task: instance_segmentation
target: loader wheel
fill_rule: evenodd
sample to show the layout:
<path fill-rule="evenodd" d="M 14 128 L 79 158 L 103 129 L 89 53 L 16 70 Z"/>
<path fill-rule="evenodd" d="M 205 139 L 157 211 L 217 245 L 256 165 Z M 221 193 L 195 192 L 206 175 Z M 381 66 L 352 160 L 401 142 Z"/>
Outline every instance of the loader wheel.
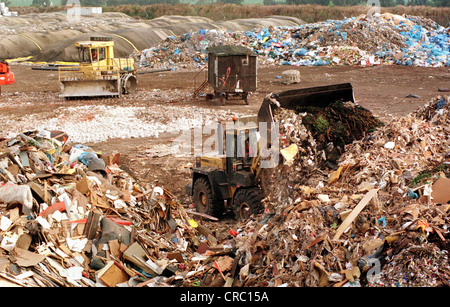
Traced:
<path fill-rule="evenodd" d="M 198 212 L 207 214 L 213 216 L 218 217 L 223 211 L 224 202 L 220 200 L 214 200 L 211 187 L 209 181 L 205 178 L 199 178 L 194 182 L 193 196 L 194 204 Z"/>
<path fill-rule="evenodd" d="M 248 93 L 244 93 L 243 95 L 243 99 L 246 105 L 250 104 L 248 102 Z"/>
<path fill-rule="evenodd" d="M 258 188 L 248 188 L 246 189 L 242 189 L 237 191 L 235 195 L 234 202 L 234 213 L 237 220 L 243 221 L 247 219 L 252 215 L 261 213 L 264 208 L 262 202 L 262 191 Z"/>

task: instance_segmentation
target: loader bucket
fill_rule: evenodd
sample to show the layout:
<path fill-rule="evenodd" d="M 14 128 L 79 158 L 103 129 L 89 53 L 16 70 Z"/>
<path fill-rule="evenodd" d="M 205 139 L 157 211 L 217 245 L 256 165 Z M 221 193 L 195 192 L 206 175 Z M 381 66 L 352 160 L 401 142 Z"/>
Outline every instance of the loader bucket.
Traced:
<path fill-rule="evenodd" d="M 282 108 L 291 109 L 295 110 L 298 107 L 312 106 L 317 107 L 325 107 L 337 101 L 349 102 L 354 102 L 354 98 L 352 85 L 349 83 L 342 83 L 333 85 L 291 90 L 285 91 L 278 94 L 278 100 L 280 103 Z"/>
<path fill-rule="evenodd" d="M 61 92 L 60 97 L 70 98 L 85 97 L 92 97 L 115 96 L 120 96 L 122 91 L 120 84 L 120 79 L 116 80 L 88 80 L 66 81 L 61 81 Z"/>
<path fill-rule="evenodd" d="M 337 101 L 354 102 L 354 98 L 352 85 L 349 83 L 344 83 L 332 85 L 315 87 L 300 89 L 287 90 L 273 95 L 272 96 L 279 104 L 279 106 L 274 106 L 273 101 L 268 97 L 265 98 L 258 112 L 258 122 L 265 122 L 269 123 L 273 121 L 273 115 L 272 117 L 273 110 L 272 106 L 294 110 L 298 107 L 312 106 L 317 107 L 325 107 Z"/>
<path fill-rule="evenodd" d="M 299 107 L 311 106 L 318 107 L 325 107 L 337 101 L 350 102 L 355 102 L 354 99 L 352 84 L 348 83 L 341 83 L 343 84 L 338 84 L 300 89 L 289 90 L 274 94 L 265 98 L 258 112 L 258 123 L 265 122 L 267 123 L 267 142 L 270 143 L 271 137 L 270 123 L 274 121 L 273 116 L 273 110 L 279 107 L 287 109 L 295 110 Z"/>

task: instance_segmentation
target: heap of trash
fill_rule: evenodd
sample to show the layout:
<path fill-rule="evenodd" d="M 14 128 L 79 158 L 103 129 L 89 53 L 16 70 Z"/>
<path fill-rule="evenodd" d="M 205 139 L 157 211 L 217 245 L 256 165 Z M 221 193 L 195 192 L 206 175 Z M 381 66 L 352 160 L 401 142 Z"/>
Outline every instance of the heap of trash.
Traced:
<path fill-rule="evenodd" d="M 0 244 L 1 252 L 0 283 L 5 286 L 17 285 L 30 287 L 51 286 L 71 286 L 75 287 L 92 286 L 133 286 L 159 275 L 172 276 L 190 257 L 190 246 L 196 237 L 196 231 L 191 225 L 195 222 L 169 191 L 159 186 L 145 185 L 137 181 L 127 167 L 120 167 L 120 153 L 102 157 L 87 146 L 80 144 L 70 145 L 68 135 L 61 131 L 38 130 L 21 133 L 12 138 L 2 138 L 0 145 Z"/>
<path fill-rule="evenodd" d="M 306 172 L 313 170 L 322 168 L 323 166 L 334 167 L 338 159 L 344 151 L 346 145 L 362 138 L 384 124 L 380 120 L 373 115 L 369 110 L 354 102 L 349 102 L 337 101 L 325 106 L 312 106 L 298 107 L 294 110 L 279 108 L 274 111 L 274 119 L 280 124 L 281 146 L 287 146 L 294 145 L 298 151 L 297 156 L 297 161 L 302 170 L 298 172 L 298 176 L 302 176 Z"/>
<path fill-rule="evenodd" d="M 449 246 L 450 172 L 449 130 L 450 116 L 449 97 L 435 97 L 429 104 L 404 117 L 398 118 L 346 146 L 335 168 L 324 168 L 304 169 L 304 156 L 301 151 L 292 159 L 269 171 L 269 194 L 266 198 L 266 215 L 262 220 L 250 222 L 242 228 L 238 253 L 244 256 L 243 266 L 248 266 L 243 285 L 276 286 L 332 286 L 336 287 L 369 286 L 448 286 L 450 275 L 448 252 Z M 296 143 L 291 141 L 280 146 L 286 147 Z"/>
<path fill-rule="evenodd" d="M 5 286 L 56 287 L 204 286 L 263 287 L 290 286 L 332 286 L 337 287 L 366 286 L 448 286 L 450 278 L 448 255 L 450 202 L 449 185 L 450 96 L 439 96 L 409 115 L 375 127 L 343 145 L 343 152 L 337 157 L 327 155 L 326 149 L 316 150 L 310 145 L 311 159 L 334 159 L 332 164 L 321 163 L 312 168 L 305 167 L 305 153 L 301 150 L 272 169 L 265 169 L 263 174 L 269 181 L 264 213 L 243 222 L 218 223 L 217 219 L 191 210 L 188 203 L 183 204 L 165 187 L 139 181 L 127 166 L 121 164 L 120 153 L 105 156 L 82 144 L 71 144 L 68 133 L 55 130 L 33 130 L 0 140 L 0 284 Z M 299 111 L 274 117 L 287 127 L 297 126 L 309 141 L 321 139 L 303 122 L 309 111 Z M 291 134 L 280 145 L 282 150 L 300 142 Z M 287 123 L 289 115 L 295 119 Z"/>
<path fill-rule="evenodd" d="M 172 36 L 157 45 L 134 54 L 139 65 L 144 66 L 173 68 L 192 68 L 201 67 L 206 64 L 208 56 L 206 49 L 210 46 L 223 45 L 242 45 L 250 48 L 259 54 L 258 60 L 261 65 L 284 65 L 305 66 L 344 65 L 369 66 L 383 64 L 390 65 L 394 64 L 412 66 L 437 67 L 450 66 L 450 52 L 449 47 L 450 29 L 441 26 L 429 19 L 413 16 L 401 16 L 388 13 L 378 14 L 371 16 L 364 15 L 338 20 L 328 20 L 321 22 L 301 25 L 293 27 L 278 27 L 256 28 L 251 31 L 238 31 L 234 32 L 217 29 L 212 29 L 193 31 L 180 36 Z"/>

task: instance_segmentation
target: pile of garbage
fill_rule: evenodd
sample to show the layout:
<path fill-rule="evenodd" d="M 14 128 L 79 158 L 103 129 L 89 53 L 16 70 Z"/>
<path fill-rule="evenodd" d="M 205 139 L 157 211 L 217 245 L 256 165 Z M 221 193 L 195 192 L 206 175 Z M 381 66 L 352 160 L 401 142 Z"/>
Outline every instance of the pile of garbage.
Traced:
<path fill-rule="evenodd" d="M 171 276 L 190 259 L 191 253 L 188 248 L 197 237 L 193 219 L 169 191 L 159 186 L 145 185 L 135 179 L 130 169 L 120 165 L 120 153 L 103 157 L 88 147 L 80 144 L 70 145 L 68 135 L 61 131 L 39 130 L 26 132 L 9 139 L 2 138 L 0 145 L 0 264 L 0 284 L 8 286 L 15 285 L 31 287 L 48 286 L 80 287 L 89 286 L 134 286 L 160 275 Z"/>
<path fill-rule="evenodd" d="M 182 204 L 167 188 L 140 181 L 127 166 L 121 164 L 120 153 L 104 156 L 81 144 L 70 144 L 68 135 L 62 131 L 37 130 L 20 133 L 14 137 L 0 139 L 0 284 L 32 287 L 53 286 L 62 287 L 197 286 L 269 287 L 282 286 L 449 286 L 450 268 L 448 257 L 450 197 L 448 192 L 450 155 L 448 144 L 450 137 L 450 96 L 439 96 L 414 112 L 363 134 L 361 138 L 346 144 L 334 167 L 325 164 L 305 171 L 304 156 L 301 150 L 274 169 L 264 169 L 264 177 L 271 181 L 266 199 L 264 214 L 240 223 L 217 223 L 213 217 L 190 210 L 188 204 Z M 292 112 L 283 116 L 284 124 L 298 123 L 306 112 Z M 281 151 L 297 143 L 292 135 L 281 144 Z M 317 136 L 304 125 L 299 126 L 311 142 Z M 286 122 L 288 115 L 297 117 L 297 121 Z M 310 154 L 322 157 L 323 152 L 317 151 Z"/>
<path fill-rule="evenodd" d="M 294 58 L 298 61 L 286 60 L 295 65 L 354 65 L 367 66 L 379 64 L 395 64 L 434 67 L 450 65 L 448 49 L 449 35 L 449 29 L 440 26 L 430 20 L 413 16 L 406 17 L 385 13 L 383 14 L 374 14 L 372 18 L 364 15 L 353 18 L 346 18 L 340 21 L 328 21 L 323 23 L 300 26 L 294 33 L 295 42 L 298 48 L 294 53 Z"/>
<path fill-rule="evenodd" d="M 160 68 L 170 68 L 174 69 L 183 68 L 196 68 L 204 66 L 207 62 L 207 48 L 221 44 L 227 45 L 231 44 L 235 44 L 234 39 L 231 39 L 230 33 L 222 30 L 214 29 L 203 29 L 198 31 L 186 33 L 180 36 L 170 36 L 165 40 L 155 46 L 132 54 L 139 66 L 143 67 Z"/>
<path fill-rule="evenodd" d="M 448 255 L 450 195 L 448 191 L 450 184 L 450 154 L 448 143 L 450 136 L 450 97 L 435 97 L 429 104 L 406 116 L 396 119 L 362 138 L 345 146 L 345 151 L 338 160 L 338 169 L 316 169 L 308 173 L 304 171 L 301 151 L 293 160 L 284 163 L 275 169 L 266 172 L 275 179 L 271 181 L 269 194 L 266 199 L 266 215 L 260 220 L 250 222 L 243 227 L 237 238 L 238 254 L 242 255 L 242 268 L 246 267 L 246 275 L 241 277 L 242 285 L 277 286 L 439 286 L 449 286 L 450 266 Z"/>
<path fill-rule="evenodd" d="M 301 25 L 293 27 L 278 27 L 256 28 L 251 31 L 223 31 L 219 29 L 210 29 L 187 33 L 181 36 L 172 36 L 155 46 L 134 54 L 138 63 L 143 66 L 174 68 L 192 68 L 201 67 L 207 63 L 206 47 L 220 45 L 241 45 L 251 48 L 259 54 L 259 64 L 264 65 L 288 65 L 303 66 L 346 65 L 369 66 L 383 64 L 389 65 L 394 64 L 412 66 L 439 67 L 450 66 L 450 53 L 449 49 L 450 29 L 443 27 L 428 19 L 414 16 L 401 16 L 388 13 L 375 14 L 371 17 L 365 15 L 337 20 L 328 20 L 323 22 Z"/>
<path fill-rule="evenodd" d="M 298 172 L 298 176 L 302 176 L 306 172 L 321 168 L 326 165 L 333 168 L 344 150 L 345 145 L 352 143 L 353 141 L 361 139 L 374 130 L 384 124 L 379 120 L 369 110 L 353 102 L 337 101 L 323 107 L 309 106 L 301 107 L 297 107 L 296 110 L 292 110 L 281 108 L 276 109 L 274 113 L 274 120 L 280 123 L 281 145 L 284 146 L 294 145 L 299 152 L 297 154 L 297 164 L 302 168 Z"/>

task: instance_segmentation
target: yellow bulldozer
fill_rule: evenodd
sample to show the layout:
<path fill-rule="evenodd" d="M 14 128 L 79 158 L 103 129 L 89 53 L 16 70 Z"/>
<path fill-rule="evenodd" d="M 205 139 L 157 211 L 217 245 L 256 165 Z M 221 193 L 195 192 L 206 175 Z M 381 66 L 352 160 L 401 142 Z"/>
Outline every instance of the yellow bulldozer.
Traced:
<path fill-rule="evenodd" d="M 262 187 L 264 178 L 261 164 L 264 160 L 261 154 L 262 150 L 268 150 L 280 155 L 280 149 L 275 147 L 272 141 L 278 136 L 276 131 L 271 129 L 274 119 L 273 115 L 276 108 L 282 108 L 294 110 L 298 107 L 312 106 L 323 107 L 337 101 L 354 102 L 353 89 L 351 83 L 342 83 L 333 85 L 283 91 L 282 93 L 268 95 L 263 101 L 259 110 L 257 116 L 236 118 L 233 125 L 225 125 L 225 129 L 221 131 L 222 124 L 218 124 L 218 150 L 211 154 L 205 154 L 201 156 L 195 157 L 195 165 L 192 169 L 192 182 L 186 185 L 186 193 L 193 198 L 194 204 L 198 212 L 219 218 L 226 208 L 233 209 L 236 220 L 244 220 L 255 214 L 259 214 L 264 208 L 262 201 L 265 196 Z M 261 146 L 263 138 L 267 145 Z"/>
<path fill-rule="evenodd" d="M 76 42 L 75 46 L 77 50 L 80 64 L 72 67 L 64 66 L 59 67 L 59 79 L 61 86 L 61 92 L 60 97 L 70 98 L 87 97 L 103 97 L 113 96 L 118 97 L 123 94 L 135 92 L 137 86 L 136 69 L 135 61 L 131 58 L 114 58 L 114 41 L 109 37 L 91 37 L 89 41 Z"/>

